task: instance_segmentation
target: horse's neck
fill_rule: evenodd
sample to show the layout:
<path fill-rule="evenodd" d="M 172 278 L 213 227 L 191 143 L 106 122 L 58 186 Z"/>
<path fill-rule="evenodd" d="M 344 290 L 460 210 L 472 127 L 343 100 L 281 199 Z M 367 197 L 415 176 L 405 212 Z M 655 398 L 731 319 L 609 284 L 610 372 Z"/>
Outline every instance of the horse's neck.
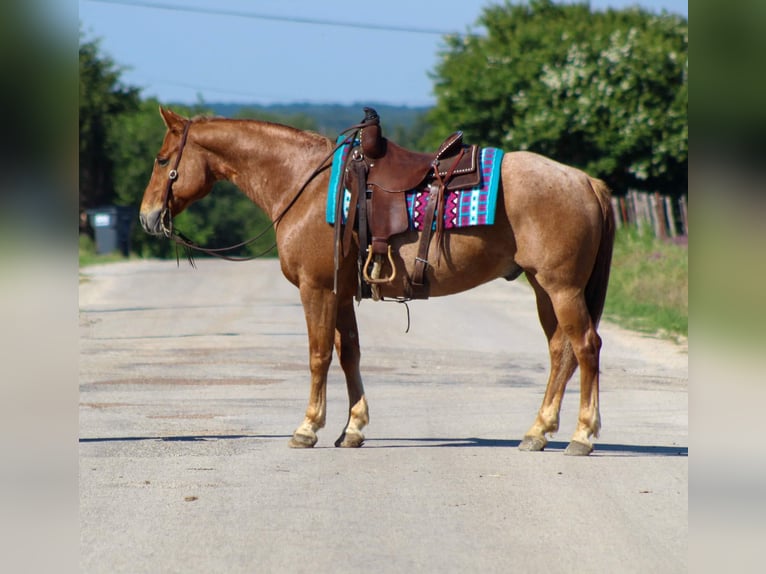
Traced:
<path fill-rule="evenodd" d="M 318 167 L 331 145 L 330 141 L 319 135 L 294 129 L 286 126 L 253 120 L 216 120 L 209 123 L 209 127 L 203 134 L 202 145 L 212 153 L 211 168 L 217 179 L 226 179 L 232 182 L 273 219 L 287 206 L 314 169 Z"/>

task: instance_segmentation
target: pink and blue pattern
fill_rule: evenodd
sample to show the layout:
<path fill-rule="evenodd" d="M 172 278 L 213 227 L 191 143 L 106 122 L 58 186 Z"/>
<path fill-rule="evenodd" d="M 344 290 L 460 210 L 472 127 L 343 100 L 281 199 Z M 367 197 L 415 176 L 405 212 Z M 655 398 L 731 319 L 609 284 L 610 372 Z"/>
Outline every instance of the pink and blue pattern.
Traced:
<path fill-rule="evenodd" d="M 444 228 L 448 229 L 481 225 L 490 225 L 494 223 L 500 176 L 500 167 L 504 151 L 497 148 L 482 148 L 480 154 L 480 163 L 482 174 L 480 185 L 475 188 L 453 192 L 449 192 L 445 195 Z M 326 211 L 326 221 L 333 225 L 335 218 L 336 192 L 344 158 L 350 146 L 346 145 L 339 149 L 333 158 Z M 423 227 L 424 212 L 429 190 L 421 189 L 407 192 L 406 196 L 411 229 L 417 230 Z M 343 222 L 347 216 L 350 197 L 348 190 L 344 190 Z"/>

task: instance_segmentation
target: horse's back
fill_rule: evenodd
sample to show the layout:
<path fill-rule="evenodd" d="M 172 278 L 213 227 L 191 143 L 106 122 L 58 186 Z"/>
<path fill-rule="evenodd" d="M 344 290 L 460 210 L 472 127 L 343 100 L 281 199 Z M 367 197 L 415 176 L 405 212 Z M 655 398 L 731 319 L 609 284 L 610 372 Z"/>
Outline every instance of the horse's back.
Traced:
<path fill-rule="evenodd" d="M 506 206 L 509 210 L 509 217 L 516 203 L 520 203 L 528 209 L 534 206 L 549 208 L 560 206 L 564 208 L 579 204 L 589 205 L 595 198 L 592 186 L 593 178 L 581 170 L 536 153 L 525 151 L 507 152 L 503 157 L 502 170 L 502 182 L 505 193 Z"/>

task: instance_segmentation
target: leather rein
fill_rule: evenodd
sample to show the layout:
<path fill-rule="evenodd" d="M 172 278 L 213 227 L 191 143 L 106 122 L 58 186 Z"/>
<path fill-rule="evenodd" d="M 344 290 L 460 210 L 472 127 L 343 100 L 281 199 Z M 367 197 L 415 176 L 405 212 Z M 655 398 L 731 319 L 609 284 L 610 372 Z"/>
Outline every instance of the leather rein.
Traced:
<path fill-rule="evenodd" d="M 182 155 L 188 139 L 188 135 L 193 119 L 186 121 L 182 134 L 176 158 L 172 168 L 168 173 L 168 178 L 162 198 L 162 208 L 160 216 L 160 222 L 163 235 L 185 249 L 190 264 L 194 266 L 192 250 L 197 251 L 226 260 L 239 262 L 252 260 L 264 256 L 275 248 L 277 244 L 273 244 L 263 252 L 250 256 L 230 256 L 225 253 L 253 243 L 260 239 L 278 224 L 297 201 L 312 180 L 327 167 L 326 163 L 335 153 L 340 148 L 354 139 L 358 131 L 367 125 L 364 121 L 353 125 L 342 131 L 340 135 L 353 132 L 338 143 L 310 174 L 287 205 L 272 222 L 269 226 L 252 238 L 229 247 L 210 248 L 199 245 L 174 227 L 169 205 L 172 198 L 172 186 L 178 178 L 178 170 Z"/>

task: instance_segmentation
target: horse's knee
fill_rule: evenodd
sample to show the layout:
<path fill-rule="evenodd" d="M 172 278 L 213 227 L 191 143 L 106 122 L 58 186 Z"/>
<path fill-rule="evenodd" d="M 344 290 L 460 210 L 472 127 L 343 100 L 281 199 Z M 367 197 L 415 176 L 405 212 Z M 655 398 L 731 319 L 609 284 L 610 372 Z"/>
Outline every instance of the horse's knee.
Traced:
<path fill-rule="evenodd" d="M 332 351 L 327 352 L 311 352 L 309 359 L 309 367 L 312 374 L 326 375 L 332 359 Z"/>

